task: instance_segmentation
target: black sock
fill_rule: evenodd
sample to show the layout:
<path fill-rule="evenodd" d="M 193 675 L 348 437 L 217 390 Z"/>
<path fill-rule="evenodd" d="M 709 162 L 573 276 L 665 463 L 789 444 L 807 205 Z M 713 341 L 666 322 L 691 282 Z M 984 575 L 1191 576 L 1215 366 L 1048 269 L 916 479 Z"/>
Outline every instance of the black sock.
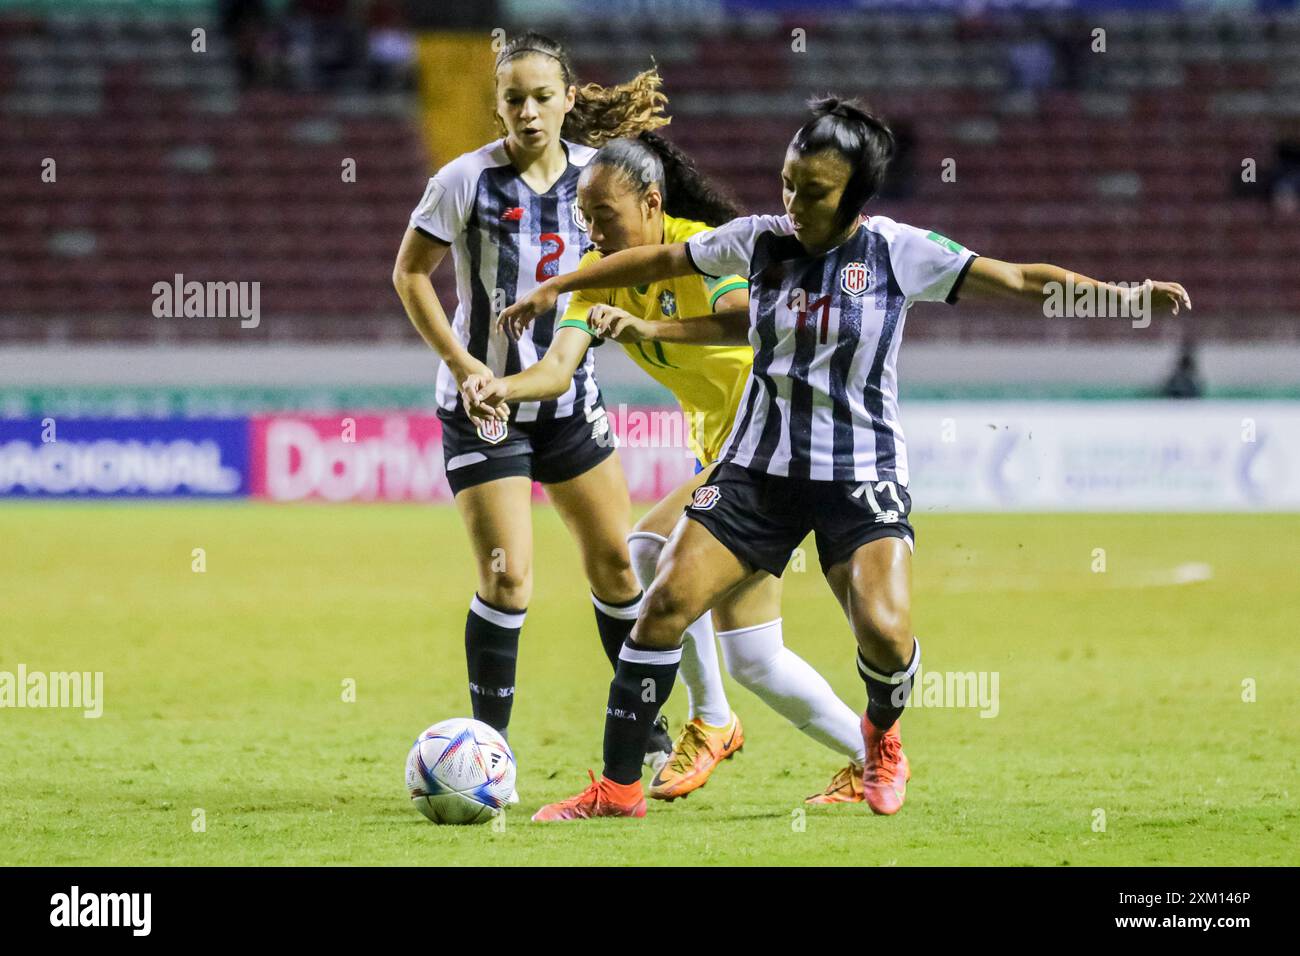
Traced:
<path fill-rule="evenodd" d="M 858 670 L 866 685 L 868 697 L 867 717 L 880 731 L 888 730 L 900 717 L 910 696 L 913 680 L 920 661 L 919 641 L 914 638 L 912 656 L 905 670 L 892 674 L 888 674 L 865 660 L 860 649 L 857 655 Z"/>
<path fill-rule="evenodd" d="M 643 761 L 655 717 L 671 692 L 681 657 L 681 647 L 668 651 L 658 651 L 637 647 L 629 641 L 621 651 L 609 692 L 604 739 L 604 776 L 620 785 L 640 782 Z"/>
<path fill-rule="evenodd" d="M 620 651 L 630 634 L 640 608 L 643 594 L 639 593 L 635 598 L 622 604 L 613 604 L 600 600 L 593 592 L 591 596 L 594 608 L 598 631 L 602 645 L 612 668 L 616 670 Z"/>
<path fill-rule="evenodd" d="M 493 607 L 475 594 L 466 620 L 465 643 L 469 685 L 473 717 L 490 725 L 504 736 L 507 732 L 513 702 L 518 642 L 526 611 Z"/>

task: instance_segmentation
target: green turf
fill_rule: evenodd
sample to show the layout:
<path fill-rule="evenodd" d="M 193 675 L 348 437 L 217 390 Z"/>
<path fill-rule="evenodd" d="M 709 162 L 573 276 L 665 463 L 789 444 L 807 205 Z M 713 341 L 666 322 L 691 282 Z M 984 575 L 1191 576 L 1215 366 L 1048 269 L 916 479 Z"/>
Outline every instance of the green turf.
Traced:
<path fill-rule="evenodd" d="M 749 734 L 745 751 L 688 800 L 650 806 L 648 818 L 547 826 L 527 820 L 540 803 L 576 792 L 598 761 L 607 673 L 573 546 L 550 509 L 537 509 L 536 593 L 525 630 L 512 735 L 523 798 L 502 829 L 434 827 L 411 809 L 403 788 L 402 766 L 409 743 L 428 723 L 468 712 L 461 635 L 473 579 L 458 518 L 448 507 L 8 504 L 0 509 L 0 669 L 104 671 L 105 712 L 98 721 L 67 710 L 0 710 L 0 861 L 23 864 L 1070 864 L 1279 864 L 1296 862 L 1300 736 L 1300 516 L 916 516 L 915 619 L 929 671 L 999 671 L 1001 712 L 987 720 L 974 709 L 923 709 L 908 713 L 904 735 L 914 774 L 902 814 L 875 819 L 860 805 L 813 809 L 802 819 L 802 797 L 822 786 L 841 762 L 728 682 Z M 857 710 L 865 703 L 845 625 L 811 558 L 807 571 L 786 573 L 785 636 Z M 1207 581 L 1168 584 L 1170 570 L 1194 562 L 1212 567 Z M 677 729 L 686 696 L 679 687 L 666 707 Z M 207 573 L 191 571 L 192 548 L 206 549 Z M 1097 547 L 1106 551 L 1106 573 L 1091 571 Z M 1241 700 L 1245 679 L 1256 681 L 1256 702 Z M 356 703 L 340 699 L 348 678 L 356 680 Z M 206 832 L 192 828 L 194 808 L 205 811 Z"/>

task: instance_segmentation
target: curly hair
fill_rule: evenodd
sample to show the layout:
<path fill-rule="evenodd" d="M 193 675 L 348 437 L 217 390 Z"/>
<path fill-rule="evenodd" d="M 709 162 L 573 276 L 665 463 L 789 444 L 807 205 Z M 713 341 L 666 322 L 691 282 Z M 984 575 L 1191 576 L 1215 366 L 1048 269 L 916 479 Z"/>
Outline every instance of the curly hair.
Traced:
<path fill-rule="evenodd" d="M 577 86 L 574 106 L 566 116 L 560 133 L 564 139 L 594 147 L 600 147 L 611 140 L 631 136 L 667 125 L 672 119 L 664 113 L 668 97 L 660 91 L 662 80 L 656 67 L 643 71 L 627 82 L 608 87 L 593 83 L 579 85 L 568 51 L 558 42 L 540 33 L 530 31 L 510 38 L 497 54 L 495 69 L 520 56 L 540 54 L 558 61 L 565 86 Z M 499 115 L 496 122 L 504 130 Z"/>

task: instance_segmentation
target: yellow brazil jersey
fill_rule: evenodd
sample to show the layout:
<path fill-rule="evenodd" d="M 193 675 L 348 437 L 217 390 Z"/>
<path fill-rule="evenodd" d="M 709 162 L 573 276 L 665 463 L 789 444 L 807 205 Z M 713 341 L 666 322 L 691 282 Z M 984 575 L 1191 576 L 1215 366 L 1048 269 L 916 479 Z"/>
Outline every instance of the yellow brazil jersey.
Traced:
<path fill-rule="evenodd" d="M 705 465 L 717 459 L 731 430 L 754 357 L 750 346 L 715 346 L 644 341 L 623 346 L 632 359 L 653 378 L 672 392 L 686 416 L 690 448 Z M 734 275 L 715 279 L 697 274 L 632 288 L 577 291 L 571 294 L 563 319 L 556 327 L 571 326 L 587 330 L 586 316 L 593 305 L 611 305 L 646 320 L 693 318 L 713 313 L 717 300 L 729 291 L 747 288 L 747 279 Z M 704 223 L 664 215 L 664 243 L 680 242 L 712 228 Z M 599 259 L 602 255 L 594 249 L 581 258 L 579 270 Z"/>

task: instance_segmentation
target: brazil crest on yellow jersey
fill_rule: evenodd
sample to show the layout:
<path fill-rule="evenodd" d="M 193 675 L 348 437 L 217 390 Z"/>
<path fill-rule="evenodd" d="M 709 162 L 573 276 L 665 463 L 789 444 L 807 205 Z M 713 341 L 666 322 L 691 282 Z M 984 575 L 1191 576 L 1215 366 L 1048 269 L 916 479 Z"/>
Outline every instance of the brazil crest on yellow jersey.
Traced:
<path fill-rule="evenodd" d="M 643 341 L 623 346 L 632 359 L 653 378 L 673 393 L 687 417 L 689 443 L 694 454 L 706 465 L 718 457 L 731 429 L 753 360 L 752 348 L 745 346 L 716 346 Z M 611 305 L 645 320 L 692 318 L 713 313 L 717 300 L 730 291 L 747 288 L 746 278 L 736 275 L 714 278 L 696 274 L 656 282 L 649 285 L 611 290 L 580 290 L 571 294 L 563 319 L 556 327 L 572 326 L 587 330 L 586 316 L 593 305 Z M 682 242 L 712 228 L 704 223 L 664 215 L 664 243 Z M 580 260 L 579 270 L 602 257 L 593 249 Z"/>

